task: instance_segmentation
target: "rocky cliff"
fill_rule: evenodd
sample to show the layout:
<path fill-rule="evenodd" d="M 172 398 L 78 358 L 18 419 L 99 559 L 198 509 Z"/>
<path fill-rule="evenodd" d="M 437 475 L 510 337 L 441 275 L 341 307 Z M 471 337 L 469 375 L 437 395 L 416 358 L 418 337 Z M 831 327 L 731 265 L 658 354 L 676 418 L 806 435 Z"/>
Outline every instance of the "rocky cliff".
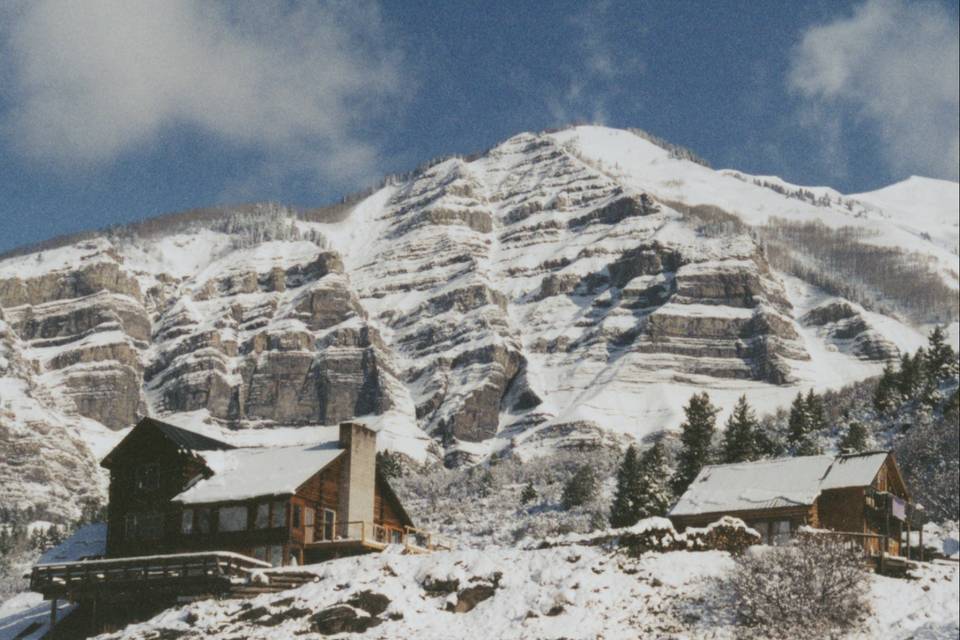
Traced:
<path fill-rule="evenodd" d="M 877 373 L 886 360 L 921 343 L 923 330 L 891 312 L 830 294 L 823 281 L 786 268 L 781 237 L 773 264 L 764 232 L 781 220 L 853 229 L 867 246 L 907 247 L 907 256 L 922 255 L 941 285 L 956 292 L 957 256 L 901 226 L 879 207 L 839 197 L 808 201 L 739 173 L 714 171 L 631 132 L 581 126 L 555 133 L 519 135 L 476 157 L 441 160 L 329 211 L 298 212 L 271 205 L 164 219 L 119 231 L 70 239 L 0 260 L 0 293 L 6 366 L 0 395 L 0 472 L 19 481 L 4 484 L 4 500 L 57 465 L 93 478 L 94 450 L 143 415 L 155 415 L 196 428 L 269 438 L 285 428 L 325 425 L 360 416 L 382 432 L 381 443 L 416 457 L 447 456 L 449 461 L 469 460 L 507 449 L 523 454 L 629 435 L 637 438 L 678 424 L 681 407 L 691 392 L 705 388 L 724 407 L 744 392 L 762 409 L 773 409 L 804 387 L 837 385 Z M 789 257 L 812 270 L 826 268 L 807 249 Z M 25 419 L 24 402 L 43 418 Z"/>

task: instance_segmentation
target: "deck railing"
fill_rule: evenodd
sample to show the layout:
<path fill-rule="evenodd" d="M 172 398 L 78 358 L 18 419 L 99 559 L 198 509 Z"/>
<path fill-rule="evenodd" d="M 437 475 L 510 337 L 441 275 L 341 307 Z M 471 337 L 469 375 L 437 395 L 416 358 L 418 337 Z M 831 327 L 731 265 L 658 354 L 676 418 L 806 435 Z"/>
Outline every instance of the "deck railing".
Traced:
<path fill-rule="evenodd" d="M 231 552 L 203 552 L 165 555 L 133 557 L 61 563 L 40 564 L 33 567 L 30 576 L 30 589 L 42 593 L 57 591 L 62 592 L 86 588 L 108 583 L 135 582 L 139 583 L 180 578 L 218 578 L 245 577 L 255 570 L 269 568 L 271 564 Z"/>
<path fill-rule="evenodd" d="M 374 524 L 362 521 L 337 522 L 331 529 L 322 530 L 314 538 L 313 545 L 320 545 L 331 543 L 354 541 L 375 546 L 386 546 L 390 544 L 399 544 L 411 551 L 451 550 L 453 546 L 449 541 L 424 530 L 411 527 L 398 528 L 386 525 Z"/>

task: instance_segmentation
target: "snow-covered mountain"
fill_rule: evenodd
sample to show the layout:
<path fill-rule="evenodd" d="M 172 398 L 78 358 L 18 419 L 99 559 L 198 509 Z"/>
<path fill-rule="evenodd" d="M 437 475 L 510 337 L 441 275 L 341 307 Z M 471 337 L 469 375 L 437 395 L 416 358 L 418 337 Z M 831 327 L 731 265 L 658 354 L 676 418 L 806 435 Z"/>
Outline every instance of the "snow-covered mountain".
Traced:
<path fill-rule="evenodd" d="M 763 411 L 785 404 L 800 389 L 834 387 L 878 373 L 888 359 L 922 344 L 928 324 L 949 322 L 957 339 L 957 184 L 914 178 L 873 193 L 845 196 L 828 188 L 798 187 L 775 178 L 709 169 L 688 153 L 638 132 L 587 126 L 540 134 L 522 133 L 475 157 L 444 159 L 332 208 L 300 212 L 273 205 L 180 214 L 18 251 L 0 260 L 0 497 L 19 507 L 55 504 L 59 483 L 27 473 L 12 457 L 29 441 L 52 450 L 61 476 L 91 477 L 94 459 L 141 415 L 153 415 L 241 442 L 309 440 L 340 420 L 359 417 L 381 430 L 381 444 L 419 458 L 475 459 L 502 450 L 522 455 L 677 428 L 682 406 L 693 391 L 706 390 L 725 408 L 744 392 Z"/>

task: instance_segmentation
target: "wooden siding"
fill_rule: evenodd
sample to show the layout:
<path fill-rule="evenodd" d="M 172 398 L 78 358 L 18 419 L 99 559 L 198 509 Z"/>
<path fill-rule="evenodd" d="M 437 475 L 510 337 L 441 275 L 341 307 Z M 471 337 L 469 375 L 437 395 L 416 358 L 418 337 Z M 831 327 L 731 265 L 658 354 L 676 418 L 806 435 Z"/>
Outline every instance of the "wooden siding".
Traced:
<path fill-rule="evenodd" d="M 144 429 L 134 435 L 129 446 L 125 447 L 124 454 L 113 461 L 109 491 L 107 547 L 107 557 L 138 555 L 168 551 L 173 547 L 180 527 L 180 508 L 170 500 L 184 489 L 187 483 L 196 476 L 209 473 L 202 461 L 188 454 L 180 452 L 176 446 L 153 429 Z M 128 515 L 158 513 L 162 518 L 160 538 L 147 540 L 136 536 L 127 526 Z M 155 465 L 159 485 L 155 488 L 142 488 L 138 486 L 138 471 L 146 465 Z"/>

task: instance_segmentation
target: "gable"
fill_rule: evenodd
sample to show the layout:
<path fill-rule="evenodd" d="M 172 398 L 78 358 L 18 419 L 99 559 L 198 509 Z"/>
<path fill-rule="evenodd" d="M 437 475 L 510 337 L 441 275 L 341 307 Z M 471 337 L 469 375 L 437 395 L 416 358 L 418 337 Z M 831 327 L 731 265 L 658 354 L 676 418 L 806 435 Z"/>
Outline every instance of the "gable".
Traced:
<path fill-rule="evenodd" d="M 167 453 L 174 454 L 179 451 L 195 452 L 233 449 L 233 446 L 224 442 L 150 418 L 143 418 L 100 462 L 101 466 L 109 469 L 124 458 L 132 456 L 141 459 L 143 451 L 152 451 L 153 447 L 159 447 Z"/>

